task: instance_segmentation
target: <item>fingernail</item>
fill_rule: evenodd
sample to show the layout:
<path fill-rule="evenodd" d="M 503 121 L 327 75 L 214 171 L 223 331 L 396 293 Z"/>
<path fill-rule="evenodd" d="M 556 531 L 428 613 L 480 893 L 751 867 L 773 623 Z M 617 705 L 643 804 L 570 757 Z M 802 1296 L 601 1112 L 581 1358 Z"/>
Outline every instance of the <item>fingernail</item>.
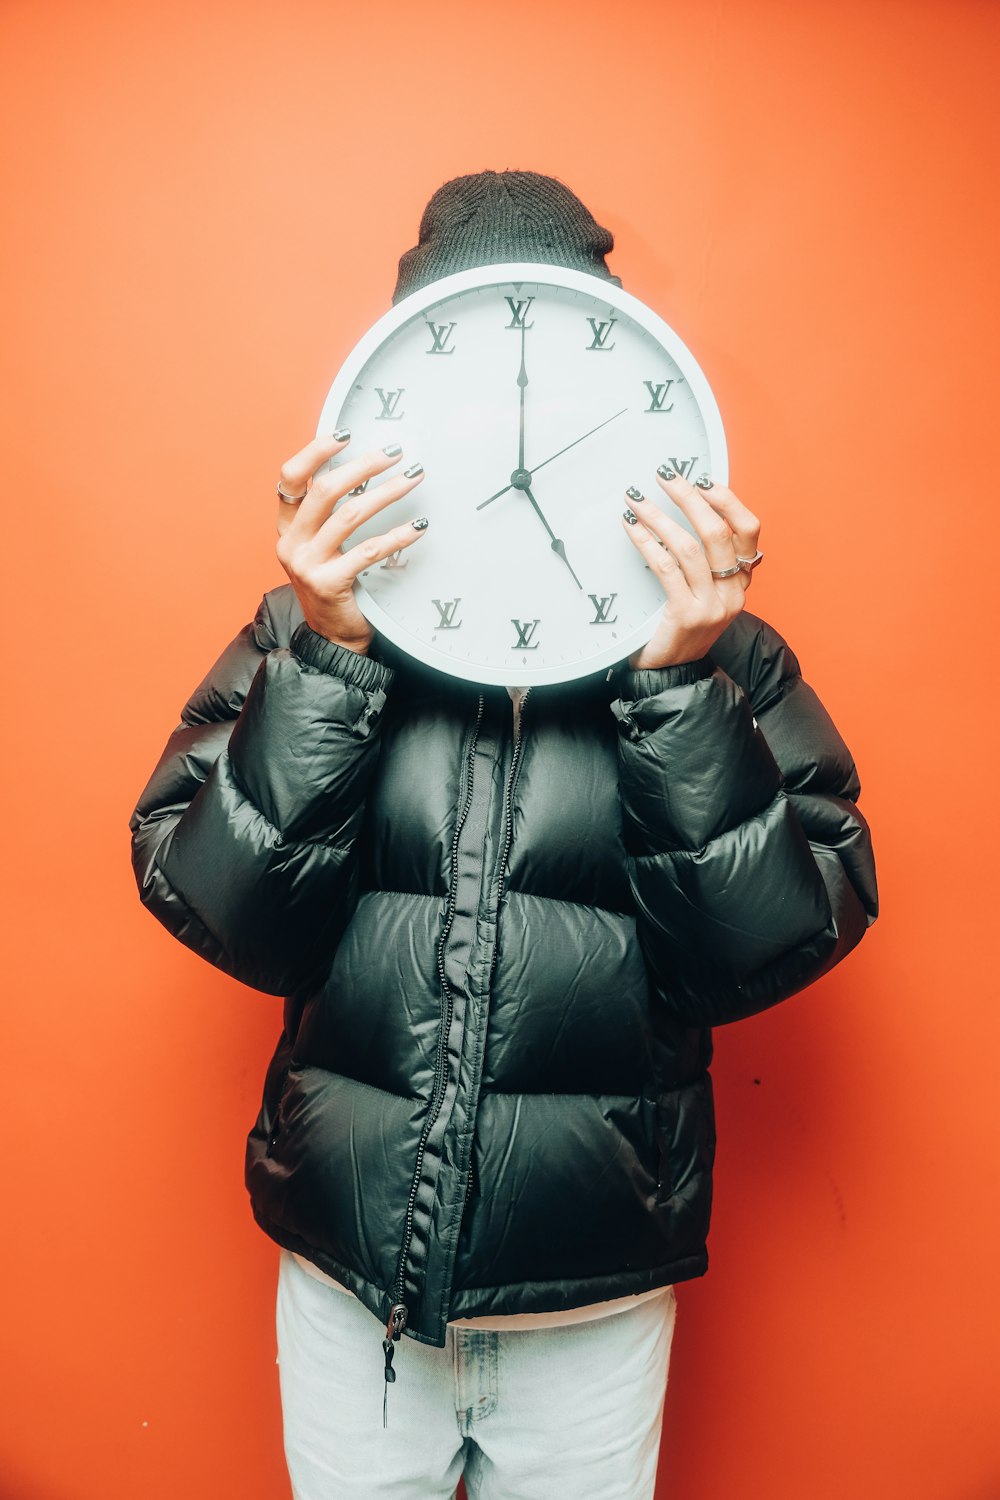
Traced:
<path fill-rule="evenodd" d="M 421 531 L 427 528 L 429 523 L 427 518 L 422 517 L 413 520 L 411 524 L 416 530 Z"/>
<path fill-rule="evenodd" d="M 402 446 L 397 443 L 383 447 L 382 451 L 386 456 L 393 457 L 398 457 L 402 452 Z"/>
<path fill-rule="evenodd" d="M 664 479 L 669 481 L 677 478 L 677 474 L 665 464 L 661 464 L 657 469 L 658 475 Z"/>
<path fill-rule="evenodd" d="M 339 428 L 333 434 L 334 441 L 343 442 L 347 441 L 350 437 L 351 433 L 349 428 Z"/>
<path fill-rule="evenodd" d="M 634 526 L 637 522 L 638 518 L 630 509 L 625 509 L 623 513 L 623 517 L 627 523 Z"/>
<path fill-rule="evenodd" d="M 632 486 L 626 489 L 627 496 L 632 500 L 638 502 L 642 501 L 644 497 L 640 491 L 636 487 Z"/>
<path fill-rule="evenodd" d="M 709 489 L 713 487 L 713 481 L 708 476 L 702 475 L 695 481 L 696 485 L 704 490 Z"/>
<path fill-rule="evenodd" d="M 422 463 L 415 463 L 404 471 L 403 477 L 411 478 L 416 477 L 424 472 Z"/>

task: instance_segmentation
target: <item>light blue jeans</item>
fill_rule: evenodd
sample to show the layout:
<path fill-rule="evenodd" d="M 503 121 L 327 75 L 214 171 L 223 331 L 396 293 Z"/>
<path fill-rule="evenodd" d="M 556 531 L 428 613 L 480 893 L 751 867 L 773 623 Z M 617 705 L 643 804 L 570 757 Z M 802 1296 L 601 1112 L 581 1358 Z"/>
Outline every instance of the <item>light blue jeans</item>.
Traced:
<path fill-rule="evenodd" d="M 565 1326 L 512 1331 L 448 1328 L 443 1349 L 402 1337 L 395 1346 L 396 1381 L 388 1387 L 387 1426 L 383 1427 L 384 1361 L 381 1342 L 385 1327 L 356 1299 L 309 1276 L 284 1248 L 279 1260 L 276 1323 L 285 1455 L 295 1500 L 452 1500 L 462 1474 L 469 1500 L 653 1500 L 676 1304 L 674 1289 L 607 1317 Z"/>

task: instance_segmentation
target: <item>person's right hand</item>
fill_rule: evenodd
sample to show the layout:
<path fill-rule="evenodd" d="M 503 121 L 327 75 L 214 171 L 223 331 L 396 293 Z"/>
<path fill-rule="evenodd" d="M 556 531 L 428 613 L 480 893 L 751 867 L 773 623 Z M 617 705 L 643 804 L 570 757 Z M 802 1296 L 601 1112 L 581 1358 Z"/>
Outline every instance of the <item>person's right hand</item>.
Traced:
<path fill-rule="evenodd" d="M 334 437 L 316 438 L 280 467 L 280 488 L 299 499 L 294 504 L 279 499 L 276 553 L 293 586 L 307 624 L 320 635 L 360 654 L 366 654 L 375 632 L 357 607 L 351 585 L 363 570 L 417 541 L 428 524 L 423 517 L 362 541 L 345 552 L 340 549 L 356 528 L 379 510 L 408 493 L 424 476 L 420 464 L 370 490 L 349 498 L 334 511 L 334 505 L 356 487 L 397 463 L 401 454 L 390 449 L 373 450 L 354 461 L 333 468 L 314 481 L 316 470 L 331 456 L 347 447 L 349 435 L 340 442 Z"/>

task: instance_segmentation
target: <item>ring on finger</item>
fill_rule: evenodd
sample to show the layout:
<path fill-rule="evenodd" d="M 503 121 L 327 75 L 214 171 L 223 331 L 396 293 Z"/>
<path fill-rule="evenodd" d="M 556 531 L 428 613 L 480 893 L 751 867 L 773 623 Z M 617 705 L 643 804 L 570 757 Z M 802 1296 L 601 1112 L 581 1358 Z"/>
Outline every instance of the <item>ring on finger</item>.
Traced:
<path fill-rule="evenodd" d="M 308 491 L 298 496 L 289 495 L 283 490 L 279 480 L 277 487 L 277 494 L 282 501 L 286 503 L 297 503 L 305 498 Z"/>
<path fill-rule="evenodd" d="M 722 579 L 734 576 L 744 571 L 743 563 L 737 562 L 736 566 L 720 570 L 710 570 L 714 578 Z"/>
<path fill-rule="evenodd" d="M 752 558 L 742 558 L 737 555 L 737 561 L 743 571 L 750 573 L 761 561 L 764 555 L 762 551 L 758 550 Z"/>

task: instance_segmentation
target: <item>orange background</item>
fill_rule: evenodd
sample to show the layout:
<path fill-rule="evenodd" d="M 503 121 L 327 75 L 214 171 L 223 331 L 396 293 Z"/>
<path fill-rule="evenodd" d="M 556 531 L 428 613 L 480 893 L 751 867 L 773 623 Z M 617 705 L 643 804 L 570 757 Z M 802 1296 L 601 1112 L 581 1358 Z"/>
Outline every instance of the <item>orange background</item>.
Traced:
<path fill-rule="evenodd" d="M 715 1036 L 719 1147 L 709 1276 L 682 1284 L 660 1464 L 660 1500 L 997 1499 L 998 1179 L 996 919 L 995 453 L 999 7 L 987 3 L 723 0 L 712 3 L 457 3 L 13 3 L 0 8 L 4 209 L 5 710 L 7 992 L 0 1039 L 7 1131 L 3 1181 L 0 1491 L 5 1500 L 271 1500 L 289 1493 L 281 1449 L 273 1306 L 278 1249 L 253 1225 L 242 1180 L 243 1149 L 280 1021 L 280 1001 L 241 987 L 181 947 L 141 909 L 129 867 L 127 818 L 188 692 L 282 574 L 274 554 L 277 466 L 310 439 L 331 378 L 358 337 L 389 305 L 399 254 L 414 243 L 422 205 L 446 177 L 491 166 L 559 175 L 618 236 L 611 267 L 690 344 L 716 392 L 728 431 L 732 485 L 762 517 L 766 559 L 747 603 L 786 635 L 857 757 L 876 841 L 884 914 L 858 951 L 806 994 Z"/>

